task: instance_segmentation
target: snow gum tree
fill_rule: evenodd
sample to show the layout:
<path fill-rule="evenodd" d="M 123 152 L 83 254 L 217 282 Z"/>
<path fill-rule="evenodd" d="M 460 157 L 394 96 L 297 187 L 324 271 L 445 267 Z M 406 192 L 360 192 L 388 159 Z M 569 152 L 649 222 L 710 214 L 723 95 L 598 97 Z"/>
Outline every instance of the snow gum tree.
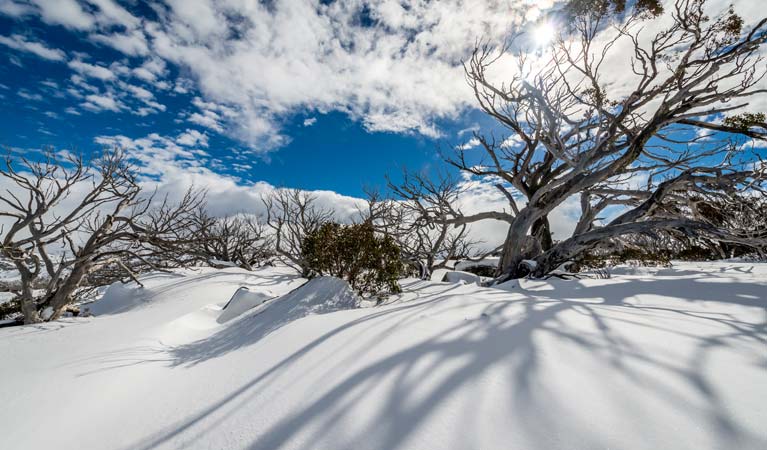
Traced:
<path fill-rule="evenodd" d="M 125 152 L 114 149 L 87 163 L 80 157 L 58 157 L 50 151 L 40 160 L 15 159 L 9 156 L 0 170 L 0 176 L 10 187 L 0 194 L 0 216 L 4 221 L 0 252 L 12 262 L 21 279 L 16 295 L 26 324 L 58 319 L 70 304 L 77 299 L 88 277 L 111 265 L 116 265 L 122 273 L 135 280 L 133 269 L 136 263 L 154 268 L 154 261 L 167 258 L 180 241 L 182 231 L 190 228 L 190 212 L 200 205 L 202 197 L 189 191 L 177 205 L 166 200 L 154 203 L 151 196 L 144 196 Z"/>
<path fill-rule="evenodd" d="M 312 269 L 304 256 L 303 243 L 306 236 L 315 232 L 324 224 L 333 220 L 334 210 L 320 206 L 316 196 L 311 193 L 295 189 L 278 189 L 261 198 L 266 210 L 265 224 L 271 229 L 273 237 L 273 250 L 281 261 L 297 270 L 304 276 L 308 276 Z"/>
<path fill-rule="evenodd" d="M 267 263 L 274 253 L 273 248 L 273 237 L 268 234 L 266 225 L 253 216 L 241 214 L 232 216 L 220 217 L 215 217 L 209 214 L 204 207 L 200 207 L 193 215 L 193 227 L 191 231 L 196 238 L 191 244 L 184 249 L 185 253 L 213 267 L 221 267 L 231 264 L 247 270 L 252 270 Z"/>
<path fill-rule="evenodd" d="M 580 1 L 571 3 L 579 7 L 566 10 L 568 25 L 552 43 L 532 54 L 521 51 L 520 34 L 501 47 L 479 44 L 465 64 L 465 73 L 480 108 L 510 133 L 506 139 L 475 133 L 479 149 L 457 150 L 448 162 L 471 175 L 496 180 L 496 186 L 509 199 L 509 210 L 466 216 L 457 211 L 429 215 L 429 221 L 460 225 L 490 218 L 509 223 L 497 274 L 502 279 L 547 273 L 604 240 L 630 234 L 651 233 L 655 230 L 673 230 L 678 234 L 753 246 L 764 245 L 767 234 L 725 227 L 695 213 L 700 209 L 691 199 L 725 199 L 738 194 L 762 195 L 765 172 L 757 153 L 748 151 L 748 143 L 767 137 L 764 115 L 746 110 L 752 98 L 767 93 L 762 84 L 766 66 L 760 54 L 767 39 L 767 18 L 747 27 L 732 8 L 708 17 L 705 0 L 678 0 L 663 12 L 657 2 L 640 2 L 631 9 L 624 2 Z M 581 198 L 581 216 L 572 236 L 556 243 L 552 240 L 547 219 L 553 210 L 570 198 Z M 615 76 L 616 59 L 626 55 L 620 78 Z M 508 70 L 510 58 L 515 60 L 514 70 Z M 472 151 L 483 154 L 478 163 Z"/>
<path fill-rule="evenodd" d="M 396 199 L 383 197 L 377 192 L 369 191 L 365 210 L 359 211 L 362 221 L 371 223 L 377 232 L 392 238 L 399 248 L 402 259 L 412 271 L 423 279 L 428 279 L 434 270 L 447 267 L 452 261 L 469 259 L 473 257 L 480 258 L 486 255 L 477 250 L 478 242 L 470 238 L 468 225 L 464 224 L 456 227 L 449 223 L 423 220 L 430 215 L 439 215 L 444 207 L 451 207 L 457 200 L 460 190 L 452 177 L 446 176 L 433 181 L 418 173 L 412 174 L 404 170 L 402 184 L 395 184 L 389 181 L 389 186 Z"/>

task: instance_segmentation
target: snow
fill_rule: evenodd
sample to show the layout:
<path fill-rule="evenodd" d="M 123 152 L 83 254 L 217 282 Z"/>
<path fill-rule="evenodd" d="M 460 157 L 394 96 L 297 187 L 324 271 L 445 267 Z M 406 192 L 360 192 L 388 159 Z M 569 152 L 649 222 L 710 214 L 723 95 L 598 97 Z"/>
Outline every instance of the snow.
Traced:
<path fill-rule="evenodd" d="M 66 319 L 46 325 L 0 329 L 0 425 L 0 448 L 47 449 L 528 449 L 767 449 L 767 264 L 734 262 L 724 263 L 676 264 L 670 268 L 616 268 L 610 279 L 518 280 L 500 289 L 467 284 L 404 280 L 402 292 L 376 308 L 357 308 L 358 300 L 343 281 L 325 277 L 306 282 L 284 268 L 265 268 L 252 273 L 236 268 L 190 270 L 142 277 L 145 289 L 131 284 L 110 286 L 103 299 L 90 305 L 94 317 Z M 224 305 L 241 288 L 275 297 L 223 323 L 217 323 Z"/>
<path fill-rule="evenodd" d="M 430 279 L 431 281 L 440 282 L 444 281 L 447 274 L 448 273 L 452 271 L 453 270 L 441 268 L 443 269 L 437 269 L 432 271 L 430 275 Z"/>
<path fill-rule="evenodd" d="M 41 316 L 43 320 L 48 320 L 53 314 L 53 308 L 49 306 L 45 308 L 44 308 L 41 313 L 40 316 Z"/>
<path fill-rule="evenodd" d="M 430 279 L 431 281 L 442 282 L 449 282 L 454 283 L 459 282 L 480 284 L 482 278 L 473 273 L 453 270 L 445 269 L 437 269 L 432 272 Z"/>
<path fill-rule="evenodd" d="M 240 287 L 223 308 L 221 313 L 217 319 L 217 323 L 224 323 L 237 317 L 247 311 L 263 304 L 275 296 L 269 292 L 255 292 L 251 291 L 246 287 Z"/>
<path fill-rule="evenodd" d="M 471 260 L 466 260 L 460 261 L 455 264 L 455 269 L 458 270 L 465 271 L 468 269 L 476 267 L 491 267 L 495 268 L 498 264 L 500 258 L 490 256 L 477 261 Z"/>
<path fill-rule="evenodd" d="M 454 282 L 473 283 L 478 284 L 481 282 L 481 278 L 477 275 L 469 272 L 457 271 L 450 271 L 445 274 L 444 280 L 450 282 Z"/>

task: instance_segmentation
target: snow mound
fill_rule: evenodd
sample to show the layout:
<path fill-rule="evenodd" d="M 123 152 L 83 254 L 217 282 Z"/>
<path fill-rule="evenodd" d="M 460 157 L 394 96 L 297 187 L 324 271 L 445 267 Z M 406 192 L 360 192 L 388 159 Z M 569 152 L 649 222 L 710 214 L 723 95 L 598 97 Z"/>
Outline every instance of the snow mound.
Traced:
<path fill-rule="evenodd" d="M 300 319 L 339 311 L 356 309 L 360 300 L 346 281 L 332 277 L 320 277 L 311 280 L 282 296 L 264 301 L 243 312 L 237 320 L 212 322 L 216 326 L 212 334 L 203 335 L 194 333 L 195 329 L 202 329 L 199 325 L 205 322 L 204 312 L 195 312 L 184 318 L 183 323 L 173 323 L 181 326 L 168 327 L 159 337 L 164 343 L 172 345 L 171 353 L 176 365 L 193 366 L 211 359 L 221 358 L 245 348 L 251 348 L 274 333 L 292 325 L 292 331 L 288 330 L 286 334 L 294 333 Z M 249 306 L 258 301 L 258 295 L 251 296 L 243 295 L 242 307 Z"/>
<path fill-rule="evenodd" d="M 95 315 L 110 314 L 114 314 L 126 311 L 144 304 L 147 300 L 146 291 L 138 285 L 119 282 L 115 282 L 106 288 L 101 299 L 93 303 L 85 305 L 88 310 Z"/>
<path fill-rule="evenodd" d="M 313 279 L 284 296 L 280 300 L 281 303 L 289 303 L 306 314 L 323 314 L 343 310 L 356 308 L 360 304 L 360 299 L 345 280 L 333 277 L 324 276 Z"/>
<path fill-rule="evenodd" d="M 444 281 L 452 282 L 457 283 L 461 282 L 469 284 L 473 283 L 479 285 L 481 282 L 481 278 L 477 275 L 469 272 L 457 271 L 450 271 L 445 274 Z"/>
<path fill-rule="evenodd" d="M 451 270 L 445 269 L 436 269 L 431 273 L 430 278 L 431 281 L 441 282 L 445 281 L 445 278 L 446 274 Z"/>
<path fill-rule="evenodd" d="M 445 269 L 436 269 L 431 275 L 430 280 L 433 281 L 442 282 L 459 283 L 461 282 L 470 284 L 472 283 L 480 285 L 481 279 L 478 275 L 468 272 Z"/>
<path fill-rule="evenodd" d="M 245 287 L 240 287 L 235 293 L 229 301 L 224 307 L 222 312 L 217 320 L 220 325 L 239 316 L 245 312 L 251 309 L 261 305 L 275 296 L 268 291 L 252 291 Z"/>

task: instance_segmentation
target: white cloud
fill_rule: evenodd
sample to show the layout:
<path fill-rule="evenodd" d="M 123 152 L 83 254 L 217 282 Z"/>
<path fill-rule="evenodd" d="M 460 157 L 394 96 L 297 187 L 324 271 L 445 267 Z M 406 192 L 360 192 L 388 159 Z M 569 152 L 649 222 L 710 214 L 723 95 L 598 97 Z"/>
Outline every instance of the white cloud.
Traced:
<path fill-rule="evenodd" d="M 457 151 L 458 150 L 468 150 L 476 147 L 480 145 L 480 141 L 478 138 L 474 137 L 468 141 L 463 144 L 456 146 Z"/>
<path fill-rule="evenodd" d="M 481 127 L 477 124 L 472 125 L 472 126 L 462 129 L 457 132 L 457 136 L 460 137 L 468 133 L 474 133 L 479 131 Z"/>
<path fill-rule="evenodd" d="M 469 9 L 463 0 L 432 2 L 390 0 L 318 3 L 314 0 L 285 0 L 270 2 L 194 0 L 170 0 L 154 8 L 157 18 L 137 18 L 113 0 L 34 0 L 35 8 L 43 21 L 89 32 L 91 42 L 114 47 L 127 55 L 145 57 L 143 64 L 130 70 L 133 76 L 156 87 L 167 89 L 165 61 L 178 65 L 181 73 L 193 81 L 204 101 L 228 108 L 229 115 L 219 109 L 201 108 L 188 114 L 187 120 L 249 143 L 253 149 L 268 151 L 289 141 L 282 128 L 291 115 L 308 110 L 321 112 L 340 111 L 361 122 L 370 131 L 416 133 L 431 137 L 443 135 L 437 125 L 440 120 L 455 118 L 474 103 L 464 80 L 461 60 L 467 56 L 478 36 L 501 41 L 506 35 L 509 24 L 518 21 L 529 0 L 485 0 L 473 2 Z M 86 58 L 78 56 L 70 67 L 85 76 L 111 80 L 120 75 L 114 69 L 84 62 Z M 173 89 L 178 93 L 191 93 L 190 85 L 178 82 Z M 144 106 L 143 113 L 153 108 Z"/>
<path fill-rule="evenodd" d="M 54 90 L 58 90 L 60 85 L 56 82 L 52 80 L 44 80 L 39 83 L 46 87 Z"/>
<path fill-rule="evenodd" d="M 175 93 L 182 94 L 186 94 L 190 92 L 194 87 L 194 82 L 186 78 L 178 78 L 175 82 L 173 90 Z"/>
<path fill-rule="evenodd" d="M 527 0 L 476 1 L 469 8 L 460 0 L 432 2 L 390 0 L 322 3 L 306 0 L 279 1 L 266 3 L 237 1 L 219 2 L 201 0 L 194 2 L 175 0 L 161 14 L 161 21 L 146 28 L 156 54 L 187 69 L 207 100 L 226 105 L 237 111 L 236 120 L 225 119 L 217 124 L 256 148 L 267 149 L 262 142 L 286 142 L 288 137 L 280 135 L 283 118 L 303 110 L 341 111 L 360 121 L 371 131 L 417 133 L 433 137 L 442 135 L 436 124 L 439 119 L 454 118 L 473 103 L 471 93 L 465 84 L 461 63 L 479 36 L 501 40 L 520 10 L 528 4 Z M 363 25 L 363 13 L 370 19 Z"/>
<path fill-rule="evenodd" d="M 0 13 L 6 15 L 13 17 L 20 17 L 26 15 L 30 15 L 34 13 L 34 8 L 27 4 L 12 0 L 0 0 Z"/>
<path fill-rule="evenodd" d="M 308 127 L 313 125 L 317 122 L 317 118 L 315 117 L 310 117 L 312 118 L 308 118 L 303 121 L 303 125 L 304 127 Z"/>
<path fill-rule="evenodd" d="M 76 0 L 31 0 L 30 3 L 35 6 L 23 5 L 16 2 L 5 2 L 0 11 L 10 15 L 17 15 L 37 13 L 45 23 L 58 25 L 77 30 L 91 30 L 100 27 L 107 27 L 116 25 L 131 29 L 140 25 L 140 20 L 131 14 L 116 2 L 112 0 L 86 0 L 80 3 Z"/>
<path fill-rule="evenodd" d="M 68 66 L 75 71 L 80 74 L 87 77 L 96 78 L 102 80 L 112 80 L 116 78 L 116 75 L 108 68 L 103 66 L 87 63 L 80 60 L 73 60 L 68 63 Z"/>
<path fill-rule="evenodd" d="M 150 91 L 142 87 L 134 85 L 127 83 L 120 83 L 121 88 L 130 92 L 130 94 L 139 99 L 143 101 L 147 101 L 153 99 L 154 99 L 154 94 Z"/>
<path fill-rule="evenodd" d="M 188 119 L 191 122 L 221 133 L 223 133 L 224 129 L 220 122 L 220 116 L 216 112 L 208 110 L 201 113 L 196 112 L 191 114 Z"/>
<path fill-rule="evenodd" d="M 156 190 L 159 196 L 167 195 L 172 199 L 180 198 L 186 190 L 193 187 L 206 190 L 209 210 L 212 214 L 225 215 L 244 213 L 262 215 L 266 212 L 260 198 L 278 188 L 266 182 L 244 183 L 235 177 L 214 172 L 202 162 L 197 153 L 183 148 L 171 139 L 155 134 L 151 134 L 146 137 L 135 139 L 121 135 L 96 137 L 96 143 L 108 147 L 117 147 L 125 149 L 142 174 L 140 181 L 148 190 Z M 333 209 L 337 212 L 339 220 L 347 220 L 354 215 L 361 200 L 329 191 L 313 191 L 320 206 Z M 236 163 L 241 172 L 249 170 L 246 163 Z"/>
<path fill-rule="evenodd" d="M 13 35 L 9 37 L 0 36 L 0 44 L 11 48 L 17 50 L 34 54 L 39 57 L 49 60 L 56 61 L 63 61 L 66 56 L 64 52 L 58 49 L 49 48 L 41 42 L 29 41 L 20 35 Z"/>
<path fill-rule="evenodd" d="M 90 40 L 97 43 L 109 46 L 126 54 L 132 56 L 143 56 L 149 54 L 149 46 L 143 33 L 137 29 L 123 33 L 117 33 L 107 34 L 95 33 L 90 36 Z"/>
<path fill-rule="evenodd" d="M 90 4 L 97 7 L 99 10 L 96 14 L 98 21 L 103 24 L 110 25 L 120 25 L 130 29 L 140 25 L 140 20 L 134 16 L 121 6 L 112 0 L 85 0 Z"/>
<path fill-rule="evenodd" d="M 80 5 L 76 0 L 34 0 L 32 1 L 38 8 L 42 19 L 47 23 L 64 26 L 70 28 L 82 30 L 92 28 L 95 22 L 94 17 L 84 11 Z"/>
<path fill-rule="evenodd" d="M 17 92 L 18 96 L 30 101 L 42 101 L 44 97 L 40 94 L 36 93 L 31 93 L 24 89 L 22 89 Z"/>
<path fill-rule="evenodd" d="M 208 147 L 208 136 L 205 134 L 193 129 L 188 129 L 185 131 L 176 138 L 176 143 L 180 145 L 191 147 L 191 146 L 195 146 Z"/>
<path fill-rule="evenodd" d="M 122 104 L 110 94 L 92 94 L 85 96 L 85 102 L 80 106 L 93 112 L 99 112 L 107 110 L 109 111 L 116 112 L 122 108 Z"/>
<path fill-rule="evenodd" d="M 19 58 L 15 55 L 8 55 L 8 56 L 10 63 L 20 68 L 24 68 L 24 65 Z"/>
<path fill-rule="evenodd" d="M 155 75 L 143 67 L 133 68 L 133 74 L 137 77 L 145 81 L 151 82 L 155 80 L 156 79 L 156 75 Z"/>
<path fill-rule="evenodd" d="M 170 0 L 154 8 L 157 18 L 137 18 L 113 0 L 31 0 L 27 2 L 0 0 L 0 12 L 16 17 L 37 13 L 45 22 L 88 31 L 93 42 L 114 47 L 129 56 L 146 58 L 141 66 L 132 68 L 132 75 L 162 90 L 172 87 L 163 79 L 168 73 L 164 60 L 179 66 L 180 72 L 194 82 L 205 101 L 228 107 L 234 114 L 226 115 L 212 108 L 189 113 L 188 120 L 250 143 L 254 149 L 267 150 L 290 141 L 281 128 L 289 116 L 307 111 L 340 111 L 363 123 L 368 130 L 440 136 L 439 120 L 454 118 L 475 103 L 463 77 L 461 63 L 479 37 L 498 43 L 508 36 L 512 27 L 539 17 L 561 0 L 478 0 L 468 3 L 464 0 L 423 1 L 419 0 L 369 0 L 321 2 L 314 0 L 279 0 L 265 3 L 242 0 Z M 624 40 L 615 44 L 603 67 L 609 94 L 615 96 L 627 93 L 632 78 L 614 67 L 625 68 L 632 53 Z M 736 9 L 749 23 L 761 16 L 758 2 L 737 2 Z M 668 18 L 647 23 L 646 36 L 668 22 Z M 748 110 L 765 110 L 767 100 L 754 98 Z M 501 79 L 508 79 L 508 66 L 501 61 L 495 71 Z M 726 8 L 726 0 L 710 0 L 709 11 Z M 191 93 L 190 83 L 175 83 L 176 93 Z M 101 68 L 102 79 L 111 79 L 106 70 L 114 69 Z M 155 108 L 143 106 L 145 113 Z"/>

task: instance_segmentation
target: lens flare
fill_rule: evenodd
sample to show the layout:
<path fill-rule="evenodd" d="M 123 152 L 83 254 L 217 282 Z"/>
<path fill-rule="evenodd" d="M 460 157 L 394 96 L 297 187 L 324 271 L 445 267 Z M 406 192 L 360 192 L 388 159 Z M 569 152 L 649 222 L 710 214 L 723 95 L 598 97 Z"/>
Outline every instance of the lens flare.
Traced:
<path fill-rule="evenodd" d="M 545 46 L 552 42 L 556 37 L 556 30 L 554 26 L 549 22 L 542 22 L 533 28 L 531 37 L 533 42 L 536 46 L 541 47 Z"/>

